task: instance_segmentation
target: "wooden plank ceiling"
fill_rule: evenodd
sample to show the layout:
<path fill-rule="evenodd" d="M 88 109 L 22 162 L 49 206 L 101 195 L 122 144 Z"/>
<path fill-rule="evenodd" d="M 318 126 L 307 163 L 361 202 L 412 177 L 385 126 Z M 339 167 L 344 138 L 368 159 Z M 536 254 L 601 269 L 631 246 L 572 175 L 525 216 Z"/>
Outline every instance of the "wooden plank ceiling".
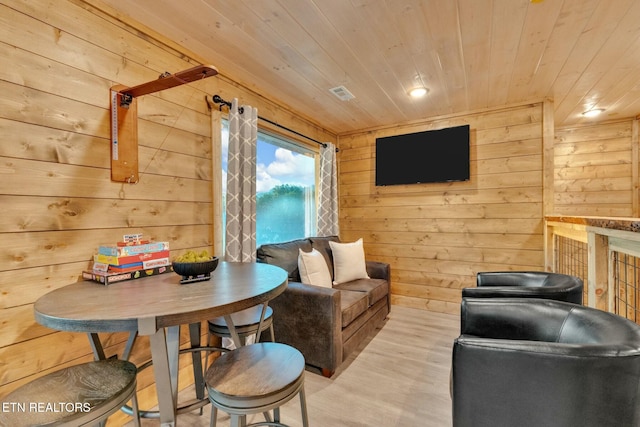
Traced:
<path fill-rule="evenodd" d="M 221 74 L 285 105 L 338 134 L 357 130 L 454 113 L 549 99 L 554 100 L 556 127 L 589 121 L 634 117 L 640 112 L 640 3 L 636 0 L 373 0 L 102 0 L 106 5 L 180 44 L 218 68 Z M 328 89 L 345 86 L 356 97 L 349 101 L 340 101 Z M 430 92 L 423 99 L 411 99 L 406 93 L 417 85 L 425 85 Z M 607 109 L 598 119 L 585 119 L 581 113 L 595 107 Z"/>

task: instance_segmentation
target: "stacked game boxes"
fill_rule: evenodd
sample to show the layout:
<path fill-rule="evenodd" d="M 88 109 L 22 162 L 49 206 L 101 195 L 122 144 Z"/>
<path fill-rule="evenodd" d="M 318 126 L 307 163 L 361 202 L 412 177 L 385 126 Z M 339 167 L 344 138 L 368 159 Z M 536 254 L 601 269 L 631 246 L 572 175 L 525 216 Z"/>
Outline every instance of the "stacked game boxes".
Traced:
<path fill-rule="evenodd" d="M 83 272 L 83 278 L 107 284 L 117 281 L 128 280 L 166 272 L 171 270 L 169 242 L 152 242 L 142 239 L 142 235 L 137 234 L 123 236 L 123 240 L 114 245 L 103 245 L 98 247 L 98 254 L 94 255 L 93 270 Z"/>

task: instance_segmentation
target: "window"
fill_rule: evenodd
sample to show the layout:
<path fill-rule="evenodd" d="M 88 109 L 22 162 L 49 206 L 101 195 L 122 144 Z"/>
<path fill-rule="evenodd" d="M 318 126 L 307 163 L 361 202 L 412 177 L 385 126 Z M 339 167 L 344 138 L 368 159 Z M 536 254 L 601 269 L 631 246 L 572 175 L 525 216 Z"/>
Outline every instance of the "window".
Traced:
<path fill-rule="evenodd" d="M 316 152 L 292 141 L 276 135 L 259 130 L 257 146 L 256 195 L 256 246 L 268 243 L 276 243 L 316 235 Z M 226 182 L 228 147 L 228 121 L 222 121 L 222 165 L 223 197 L 226 198 Z M 226 200 L 223 200 L 223 227 L 226 223 L 225 212 Z"/>

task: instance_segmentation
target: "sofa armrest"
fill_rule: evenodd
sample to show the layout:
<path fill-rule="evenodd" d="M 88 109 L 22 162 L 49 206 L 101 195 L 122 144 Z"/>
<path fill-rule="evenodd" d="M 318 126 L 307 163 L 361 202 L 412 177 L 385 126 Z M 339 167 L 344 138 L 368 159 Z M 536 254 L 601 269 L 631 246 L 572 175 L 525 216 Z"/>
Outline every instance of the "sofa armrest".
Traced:
<path fill-rule="evenodd" d="M 284 292 L 269 303 L 273 310 L 273 324 L 276 341 L 290 345 L 298 349 L 304 356 L 307 364 L 333 372 L 342 361 L 341 308 L 341 295 L 339 290 L 293 282 L 289 282 L 287 288 Z"/>
<path fill-rule="evenodd" d="M 367 273 L 370 278 L 380 279 L 384 279 L 390 282 L 390 264 L 386 263 L 374 261 L 366 261 L 366 267 Z"/>

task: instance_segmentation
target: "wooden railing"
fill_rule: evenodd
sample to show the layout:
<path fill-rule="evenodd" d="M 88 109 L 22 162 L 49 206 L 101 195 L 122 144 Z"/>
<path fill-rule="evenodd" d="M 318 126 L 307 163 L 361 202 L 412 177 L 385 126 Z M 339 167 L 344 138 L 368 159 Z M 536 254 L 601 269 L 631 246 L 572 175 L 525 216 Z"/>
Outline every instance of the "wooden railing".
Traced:
<path fill-rule="evenodd" d="M 575 275 L 583 279 L 585 286 L 584 304 L 618 314 L 640 324 L 640 219 L 629 218 L 578 217 L 548 216 L 546 220 L 545 235 L 545 270 Z"/>

